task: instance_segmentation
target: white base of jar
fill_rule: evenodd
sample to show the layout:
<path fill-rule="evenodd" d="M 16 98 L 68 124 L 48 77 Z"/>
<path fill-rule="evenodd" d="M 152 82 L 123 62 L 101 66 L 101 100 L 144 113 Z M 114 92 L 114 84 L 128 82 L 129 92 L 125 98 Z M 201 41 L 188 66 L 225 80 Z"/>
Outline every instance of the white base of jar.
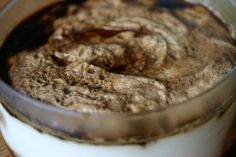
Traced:
<path fill-rule="evenodd" d="M 166 157 L 219 157 L 222 152 L 225 138 L 227 133 L 235 118 L 236 104 L 233 104 L 222 117 L 216 117 L 196 128 L 184 133 L 180 133 L 176 135 L 160 139 L 157 141 L 151 142 L 146 145 L 113 145 L 109 146 L 101 145 L 84 144 L 63 140 L 48 134 L 40 132 L 9 114 L 4 107 L 0 104 L 0 127 L 4 138 L 9 147 L 17 154 L 22 157 L 92 157 Z"/>

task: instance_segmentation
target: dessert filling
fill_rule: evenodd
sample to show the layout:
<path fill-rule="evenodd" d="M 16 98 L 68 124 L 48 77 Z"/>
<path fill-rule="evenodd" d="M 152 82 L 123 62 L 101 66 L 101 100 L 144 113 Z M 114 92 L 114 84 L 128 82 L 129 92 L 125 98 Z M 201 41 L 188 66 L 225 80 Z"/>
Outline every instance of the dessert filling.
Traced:
<path fill-rule="evenodd" d="M 174 9 L 163 8 L 154 3 L 154 1 L 130 0 L 89 0 L 74 8 L 73 15 L 69 10 L 67 16 L 57 19 L 53 24 L 53 33 L 45 44 L 33 50 L 23 51 L 10 58 L 9 62 L 10 66 L 9 75 L 10 82 L 18 91 L 44 102 L 64 108 L 84 112 L 123 112 L 134 113 L 161 110 L 195 96 L 207 90 L 223 79 L 228 72 L 234 67 L 236 60 L 236 45 L 231 33 L 224 24 L 203 6 L 198 5 Z"/>

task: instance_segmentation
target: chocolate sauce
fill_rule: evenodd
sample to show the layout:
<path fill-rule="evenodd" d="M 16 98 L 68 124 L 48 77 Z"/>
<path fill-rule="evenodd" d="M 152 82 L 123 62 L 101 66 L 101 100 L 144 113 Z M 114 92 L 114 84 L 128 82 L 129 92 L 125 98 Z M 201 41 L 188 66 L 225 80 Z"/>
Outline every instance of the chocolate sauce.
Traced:
<path fill-rule="evenodd" d="M 36 49 L 46 43 L 53 32 L 53 22 L 58 18 L 66 16 L 69 10 L 69 7 L 77 5 L 82 5 L 80 4 L 84 2 L 81 0 L 68 0 L 65 2 L 57 3 L 45 8 L 30 16 L 23 20 L 11 33 L 7 38 L 6 40 L 0 49 L 0 60 L 1 64 L 0 69 L 0 78 L 1 78 L 8 83 L 9 83 L 9 78 L 8 73 L 9 67 L 8 62 L 8 58 L 14 55 L 19 52 L 32 50 Z"/>

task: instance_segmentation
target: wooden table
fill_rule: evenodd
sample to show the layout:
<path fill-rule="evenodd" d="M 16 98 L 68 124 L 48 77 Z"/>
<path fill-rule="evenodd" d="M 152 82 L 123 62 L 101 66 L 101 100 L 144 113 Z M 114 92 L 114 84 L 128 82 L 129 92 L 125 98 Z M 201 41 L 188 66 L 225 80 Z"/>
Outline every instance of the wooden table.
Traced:
<path fill-rule="evenodd" d="M 13 156 L 9 150 L 8 149 L 4 142 L 2 137 L 0 133 L 0 157 L 13 157 Z"/>
<path fill-rule="evenodd" d="M 11 1 L 9 0 L 0 0 L 1 1 L 0 4 L 0 10 Z"/>

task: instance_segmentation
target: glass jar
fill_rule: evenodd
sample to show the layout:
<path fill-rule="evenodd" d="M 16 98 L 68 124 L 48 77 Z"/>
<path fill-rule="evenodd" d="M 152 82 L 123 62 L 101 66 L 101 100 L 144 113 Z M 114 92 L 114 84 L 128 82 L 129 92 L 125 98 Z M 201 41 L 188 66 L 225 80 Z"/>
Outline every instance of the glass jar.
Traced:
<path fill-rule="evenodd" d="M 19 157 L 75 157 L 79 156 L 88 157 L 128 157 L 132 156 L 141 157 L 149 157 L 153 156 L 158 157 L 220 157 L 230 143 L 229 139 L 233 139 L 230 135 L 236 114 L 236 103 L 235 99 L 236 89 L 236 69 L 233 69 L 220 83 L 200 95 L 162 111 L 136 114 L 120 113 L 83 113 L 65 110 L 40 102 L 17 92 L 2 80 L 0 80 L 0 124 L 1 132 L 10 149 Z M 63 0 L 1 0 L 0 5 L 0 44 L 1 46 L 9 34 L 21 21 L 30 15 L 47 6 Z M 188 0 L 192 2 L 201 2 L 219 15 L 226 23 L 232 27 L 236 28 L 236 7 L 233 1 L 228 0 L 224 1 L 218 0 Z"/>

